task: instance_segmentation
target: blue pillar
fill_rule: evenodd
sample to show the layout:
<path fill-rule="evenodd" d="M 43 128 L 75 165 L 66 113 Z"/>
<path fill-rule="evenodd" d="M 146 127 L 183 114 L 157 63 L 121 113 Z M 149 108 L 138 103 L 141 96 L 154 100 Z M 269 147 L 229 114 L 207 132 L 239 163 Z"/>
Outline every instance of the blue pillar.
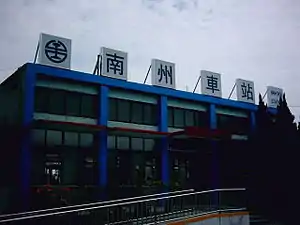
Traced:
<path fill-rule="evenodd" d="M 21 150 L 21 154 L 20 177 L 20 184 L 22 203 L 23 210 L 27 210 L 29 206 L 30 202 L 29 203 L 30 197 L 30 188 L 31 160 L 32 162 L 31 149 L 30 132 L 24 134 Z M 24 81 L 23 90 L 23 113 L 22 124 L 24 129 L 30 126 L 33 120 L 34 106 L 34 95 L 35 91 L 36 75 L 34 70 L 33 65 L 28 64 L 26 67 Z"/>
<path fill-rule="evenodd" d="M 211 142 L 212 154 L 212 188 L 215 189 L 219 188 L 219 169 L 218 152 L 217 145 L 216 141 L 212 140 Z M 209 109 L 210 117 L 210 129 L 217 129 L 217 119 L 216 108 L 215 104 L 210 104 L 210 111 Z M 218 193 L 216 193 L 212 196 L 213 204 L 216 205 L 218 204 Z"/>
<path fill-rule="evenodd" d="M 168 142 L 167 137 L 163 137 L 161 141 L 161 179 L 164 186 L 164 187 L 168 187 L 170 182 L 170 178 L 169 171 L 170 170 L 169 165 L 169 159 Z M 158 116 L 159 122 L 159 131 L 162 132 L 168 132 L 168 112 L 167 101 L 168 101 L 166 96 L 161 96 L 159 100 L 159 118 Z"/>
<path fill-rule="evenodd" d="M 101 130 L 99 136 L 100 134 L 99 141 L 99 158 L 98 162 L 99 170 L 99 180 L 98 178 L 100 189 L 102 190 L 101 192 L 105 190 L 107 186 L 107 135 L 107 131 L 105 130 Z M 108 116 L 108 109 L 109 107 L 108 102 L 108 98 L 109 88 L 105 86 L 100 86 L 99 95 L 99 112 L 98 125 L 105 126 L 107 126 Z M 101 194 L 102 198 L 105 198 L 105 196 Z"/>

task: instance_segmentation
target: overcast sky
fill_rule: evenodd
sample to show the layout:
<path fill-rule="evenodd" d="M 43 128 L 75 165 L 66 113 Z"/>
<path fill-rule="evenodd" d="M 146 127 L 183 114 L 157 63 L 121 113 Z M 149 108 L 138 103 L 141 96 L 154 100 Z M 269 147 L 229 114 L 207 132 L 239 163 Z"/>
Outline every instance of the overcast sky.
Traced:
<path fill-rule="evenodd" d="M 294 0 L 0 0 L 0 81 L 11 74 L 18 66 L 32 61 L 40 32 L 47 33 L 72 39 L 72 69 L 87 72 L 92 72 L 97 54 L 101 46 L 113 48 L 129 52 L 129 80 L 142 83 L 152 58 L 157 58 L 176 63 L 176 77 L 177 89 L 192 91 L 201 69 L 222 73 L 222 85 L 223 97 L 227 98 L 236 78 L 241 78 L 255 81 L 256 94 L 265 92 L 267 85 L 282 87 L 286 93 L 289 106 L 300 106 L 300 76 L 299 72 L 300 64 L 300 52 L 299 48 L 300 32 L 300 0 Z M 291 108 L 298 120 L 300 113 L 300 108 Z"/>

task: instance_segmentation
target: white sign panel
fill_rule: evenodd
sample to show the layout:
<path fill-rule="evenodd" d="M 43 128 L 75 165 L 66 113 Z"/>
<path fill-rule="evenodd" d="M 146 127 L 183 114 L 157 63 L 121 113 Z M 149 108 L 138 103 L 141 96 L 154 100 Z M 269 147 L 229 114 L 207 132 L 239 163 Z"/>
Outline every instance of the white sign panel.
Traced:
<path fill-rule="evenodd" d="M 101 75 L 112 78 L 118 79 L 127 80 L 128 77 L 127 72 L 127 60 L 128 54 L 125 52 L 120 51 L 103 47 L 101 49 L 102 62 L 101 71 Z"/>
<path fill-rule="evenodd" d="M 70 69 L 71 63 L 71 41 L 72 40 L 42 33 L 40 35 L 39 44 L 39 48 L 38 63 L 44 65 Z"/>
<path fill-rule="evenodd" d="M 221 82 L 221 74 L 203 70 L 201 70 L 201 93 L 207 95 L 213 96 L 216 97 L 222 97 Z"/>
<path fill-rule="evenodd" d="M 236 86 L 237 100 L 240 101 L 244 102 L 251 103 L 255 104 L 255 98 L 254 83 L 253 81 L 249 81 L 240 79 L 237 79 L 236 82 Z"/>
<path fill-rule="evenodd" d="M 283 89 L 275 87 L 269 86 L 267 88 L 267 105 L 268 107 L 277 108 L 278 104 L 279 104 L 279 101 L 283 94 Z"/>
<path fill-rule="evenodd" d="M 173 63 L 160 60 L 156 59 L 152 59 L 151 64 L 151 75 L 152 85 L 157 86 L 175 89 L 175 64 Z"/>

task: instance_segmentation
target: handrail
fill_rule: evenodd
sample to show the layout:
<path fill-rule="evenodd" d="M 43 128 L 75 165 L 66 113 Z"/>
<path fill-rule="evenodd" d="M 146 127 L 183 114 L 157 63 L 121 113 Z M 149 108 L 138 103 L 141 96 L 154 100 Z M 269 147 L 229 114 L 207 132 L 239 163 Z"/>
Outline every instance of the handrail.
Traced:
<path fill-rule="evenodd" d="M 79 207 L 85 207 L 97 205 L 102 205 L 106 204 L 117 203 L 127 201 L 142 199 L 146 198 L 155 197 L 166 195 L 170 195 L 182 193 L 189 193 L 194 191 L 194 189 L 186 189 L 188 190 L 183 190 L 171 192 L 167 192 L 155 194 L 140 196 L 128 198 L 119 199 L 113 200 L 96 202 L 83 204 L 77 205 L 67 206 L 40 210 L 23 212 L 21 213 L 16 213 L 0 215 L 0 219 L 3 218 L 13 216 L 21 216 L 25 215 L 32 214 L 47 212 L 51 211 L 69 209 Z"/>
<path fill-rule="evenodd" d="M 160 200 L 169 199 L 180 197 L 189 196 L 193 195 L 209 193 L 216 192 L 238 191 L 244 191 L 247 189 L 245 188 L 225 188 L 223 189 L 215 189 L 203 191 L 189 193 L 177 195 L 161 197 L 159 198 L 154 198 L 142 200 L 123 202 L 117 204 L 115 203 L 108 205 L 104 205 L 96 206 L 88 208 L 84 208 L 72 210 L 57 212 L 49 213 L 38 215 L 34 215 L 17 218 L 2 220 L 0 220 L 0 223 L 15 221 L 22 220 L 37 218 L 50 216 L 67 214 L 69 213 L 73 213 L 85 211 L 90 210 L 99 209 L 117 206 L 121 206 L 146 202 L 156 201 Z"/>

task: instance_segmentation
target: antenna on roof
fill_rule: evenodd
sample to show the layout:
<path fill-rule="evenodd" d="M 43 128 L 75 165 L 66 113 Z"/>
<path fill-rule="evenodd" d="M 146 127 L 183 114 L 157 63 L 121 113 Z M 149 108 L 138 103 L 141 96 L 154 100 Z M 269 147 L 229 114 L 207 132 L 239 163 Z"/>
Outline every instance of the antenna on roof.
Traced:
<path fill-rule="evenodd" d="M 236 81 L 232 89 L 231 90 L 230 94 L 228 98 L 229 99 L 230 99 L 232 95 L 234 90 L 236 87 Z"/>
<path fill-rule="evenodd" d="M 194 94 L 196 90 L 200 81 L 201 77 L 201 75 L 199 75 L 199 76 L 194 89 L 193 92 Z"/>
<path fill-rule="evenodd" d="M 102 55 L 98 54 L 97 57 L 96 62 L 93 73 L 95 75 L 101 75 L 102 61 Z"/>
<path fill-rule="evenodd" d="M 143 84 L 147 83 L 146 82 L 151 69 L 151 65 L 152 66 L 151 64 L 149 67 L 145 78 Z"/>
<path fill-rule="evenodd" d="M 35 64 L 37 60 L 39 49 L 40 45 L 40 41 L 38 41 L 36 49 L 33 63 Z"/>

